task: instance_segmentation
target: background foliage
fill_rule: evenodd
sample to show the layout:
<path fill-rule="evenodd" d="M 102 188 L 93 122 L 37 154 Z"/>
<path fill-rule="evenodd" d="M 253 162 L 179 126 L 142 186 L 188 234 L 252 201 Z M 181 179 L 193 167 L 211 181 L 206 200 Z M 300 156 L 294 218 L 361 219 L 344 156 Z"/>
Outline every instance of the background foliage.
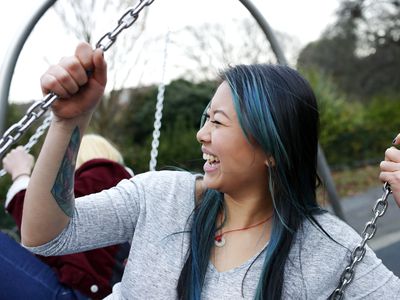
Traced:
<path fill-rule="evenodd" d="M 343 93 L 339 89 L 328 75 L 314 69 L 303 70 L 303 75 L 310 81 L 318 100 L 320 112 L 320 120 L 321 124 L 320 135 L 320 143 L 324 151 L 331 168 L 336 169 L 346 167 L 354 167 L 378 162 L 383 159 L 383 154 L 385 149 L 390 146 L 391 142 L 400 129 L 400 120 L 399 116 L 400 106 L 400 95 L 392 95 L 387 94 L 377 95 L 371 98 L 370 102 L 364 103 L 351 99 Z"/>

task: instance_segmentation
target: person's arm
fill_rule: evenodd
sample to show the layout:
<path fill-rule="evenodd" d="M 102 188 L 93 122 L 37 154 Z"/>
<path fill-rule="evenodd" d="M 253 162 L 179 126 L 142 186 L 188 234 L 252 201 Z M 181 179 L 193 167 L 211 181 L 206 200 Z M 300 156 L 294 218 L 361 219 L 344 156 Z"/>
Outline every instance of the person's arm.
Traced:
<path fill-rule="evenodd" d="M 79 147 L 81 137 L 90 120 L 92 114 L 103 93 L 106 82 L 106 64 L 100 49 L 93 51 L 89 44 L 81 43 L 77 48 L 74 56 L 62 59 L 59 64 L 51 67 L 41 78 L 41 84 L 44 95 L 51 91 L 61 97 L 52 106 L 54 117 L 32 174 L 26 194 L 23 212 L 21 235 L 22 243 L 26 246 L 36 246 L 41 245 L 53 239 L 66 227 L 74 210 L 74 174 L 75 162 Z"/>
<path fill-rule="evenodd" d="M 385 151 L 385 160 L 380 163 L 380 167 L 381 171 L 379 177 L 382 182 L 386 182 L 390 185 L 395 201 L 400 208 L 400 150 L 393 146 L 389 148 Z M 400 133 L 393 141 L 393 145 L 400 145 Z"/>

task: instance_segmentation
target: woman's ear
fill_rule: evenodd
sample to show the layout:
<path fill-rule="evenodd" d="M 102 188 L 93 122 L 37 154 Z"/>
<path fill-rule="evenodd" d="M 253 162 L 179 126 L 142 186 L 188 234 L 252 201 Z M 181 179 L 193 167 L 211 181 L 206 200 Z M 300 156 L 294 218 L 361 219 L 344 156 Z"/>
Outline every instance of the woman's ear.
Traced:
<path fill-rule="evenodd" d="M 275 162 L 274 158 L 270 155 L 268 155 L 265 161 L 265 165 L 268 167 L 273 167 L 275 166 Z"/>

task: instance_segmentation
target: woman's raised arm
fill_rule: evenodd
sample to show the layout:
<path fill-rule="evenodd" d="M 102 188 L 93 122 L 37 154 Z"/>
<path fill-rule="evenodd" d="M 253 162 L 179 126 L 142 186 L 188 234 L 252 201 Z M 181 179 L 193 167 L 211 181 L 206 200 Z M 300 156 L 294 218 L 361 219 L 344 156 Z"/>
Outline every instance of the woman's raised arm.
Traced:
<path fill-rule="evenodd" d="M 52 106 L 54 117 L 33 171 L 26 194 L 23 212 L 21 235 L 23 244 L 27 246 L 38 246 L 51 240 L 59 234 L 66 226 L 74 211 L 74 174 L 76 157 L 78 152 L 81 138 L 90 120 L 91 116 L 102 96 L 107 79 L 106 65 L 101 49 L 93 50 L 89 44 L 81 42 L 76 49 L 74 56 L 62 58 L 57 65 L 51 66 L 41 79 L 41 85 L 44 95 L 52 91 L 60 97 Z"/>

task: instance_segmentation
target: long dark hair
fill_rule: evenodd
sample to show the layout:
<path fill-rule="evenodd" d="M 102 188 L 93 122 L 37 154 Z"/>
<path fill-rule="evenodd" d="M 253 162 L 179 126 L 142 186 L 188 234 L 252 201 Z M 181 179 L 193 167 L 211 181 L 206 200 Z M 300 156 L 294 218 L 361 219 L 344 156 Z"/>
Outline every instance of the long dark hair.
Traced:
<path fill-rule="evenodd" d="M 229 68 L 221 74 L 221 78 L 229 84 L 233 97 L 234 104 L 240 124 L 248 140 L 255 141 L 267 154 L 272 156 L 275 162 L 269 169 L 269 181 L 266 185 L 272 197 L 274 213 L 270 240 L 266 250 L 263 268 L 256 291 L 255 299 L 281 299 L 285 264 L 295 235 L 305 218 L 318 224 L 312 215 L 321 212 L 316 200 L 316 187 L 319 180 L 316 172 L 318 143 L 319 117 L 315 96 L 307 81 L 296 71 L 287 66 L 259 64 L 256 65 L 240 65 Z M 208 190 L 194 211 L 189 252 L 178 282 L 178 295 L 180 299 L 200 299 L 215 234 L 217 229 L 215 225 L 218 213 L 223 211 L 223 195 L 216 191 Z"/>

